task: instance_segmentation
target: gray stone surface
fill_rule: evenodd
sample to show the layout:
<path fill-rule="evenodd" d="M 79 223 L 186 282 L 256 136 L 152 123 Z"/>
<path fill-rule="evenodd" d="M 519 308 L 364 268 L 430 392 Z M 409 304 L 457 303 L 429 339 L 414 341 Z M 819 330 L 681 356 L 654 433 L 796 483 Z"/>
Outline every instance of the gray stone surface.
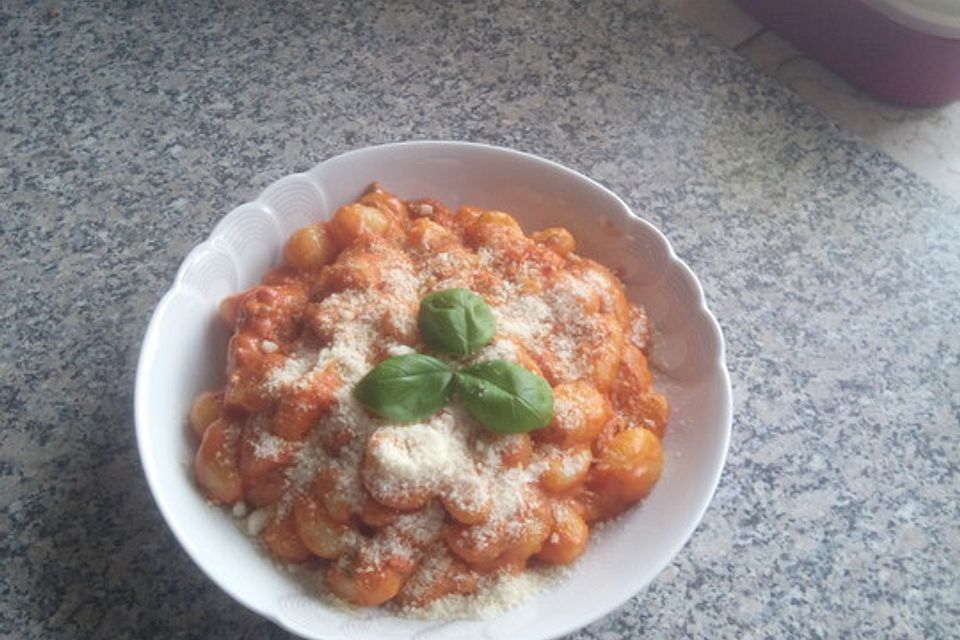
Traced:
<path fill-rule="evenodd" d="M 736 406 L 733 442 L 721 487 L 694 539 L 643 596 L 574 636 L 580 640 L 631 637 L 947 637 L 960 629 L 960 446 L 960 209 L 883 156 L 872 152 L 738 58 L 645 2 L 539 3 L 274 3 L 237 0 L 172 3 L 12 1 L 0 3 L 0 462 L 0 638 L 282 638 L 287 634 L 235 604 L 195 568 L 166 529 L 148 493 L 135 452 L 132 407 L 135 362 L 146 321 L 182 259 L 224 213 L 275 179 L 345 150 L 373 143 L 418 138 L 468 139 L 511 146 L 555 159 L 602 181 L 663 230 L 699 275 L 727 335 Z"/>

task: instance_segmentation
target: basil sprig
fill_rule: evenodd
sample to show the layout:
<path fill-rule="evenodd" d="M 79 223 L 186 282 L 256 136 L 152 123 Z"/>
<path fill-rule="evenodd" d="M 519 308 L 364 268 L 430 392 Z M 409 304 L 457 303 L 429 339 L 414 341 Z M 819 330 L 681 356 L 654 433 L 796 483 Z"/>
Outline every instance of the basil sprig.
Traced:
<path fill-rule="evenodd" d="M 430 356 L 411 354 L 391 358 L 379 364 L 355 386 L 354 395 L 370 412 L 387 419 L 402 422 L 411 422 L 427 418 L 445 406 L 455 392 L 459 396 L 471 416 L 498 434 L 523 433 L 548 426 L 554 410 L 552 390 L 546 380 L 517 364 L 502 360 L 488 361 L 457 370 L 451 364 Z M 451 289 L 427 295 L 422 301 L 418 320 L 424 340 L 436 352 L 460 357 L 474 353 L 493 339 L 496 329 L 495 317 L 481 296 L 464 289 Z"/>
<path fill-rule="evenodd" d="M 552 391 L 546 380 L 517 364 L 502 360 L 494 360 L 477 364 L 459 371 L 455 375 L 456 390 L 471 416 L 498 433 L 522 433 L 545 427 L 550 423 L 553 413 L 553 400 Z"/>
<path fill-rule="evenodd" d="M 436 358 L 419 354 L 411 354 L 393 357 L 381 363 L 367 374 L 355 387 L 354 395 L 364 406 L 381 417 L 401 422 L 410 422 L 430 416 L 446 405 L 450 397 L 454 372 L 448 364 Z"/>
<path fill-rule="evenodd" d="M 482 297 L 466 289 L 454 288 L 432 293 L 424 297 L 421 303 L 418 318 L 418 323 L 422 337 L 427 345 L 436 352 L 459 357 L 470 355 L 491 342 L 496 332 L 496 322 L 492 312 Z"/>

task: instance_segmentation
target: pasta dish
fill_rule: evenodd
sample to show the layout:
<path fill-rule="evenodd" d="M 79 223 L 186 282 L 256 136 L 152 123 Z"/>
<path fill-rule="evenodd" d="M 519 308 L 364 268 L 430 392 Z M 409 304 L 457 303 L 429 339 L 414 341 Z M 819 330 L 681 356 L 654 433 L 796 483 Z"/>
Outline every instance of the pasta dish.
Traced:
<path fill-rule="evenodd" d="M 515 605 L 517 588 L 547 567 L 569 565 L 583 553 L 595 524 L 613 518 L 646 496 L 660 477 L 670 404 L 654 387 L 648 360 L 652 327 L 645 310 L 627 301 L 622 283 L 608 268 L 578 255 L 571 232 L 558 226 L 526 235 L 514 218 L 505 212 L 467 207 L 452 212 L 436 199 L 403 200 L 375 186 L 357 200 L 338 209 L 332 219 L 300 229 L 285 242 L 282 265 L 269 272 L 258 286 L 223 300 L 219 313 L 231 329 L 224 388 L 198 395 L 188 421 L 199 442 L 194 469 L 197 484 L 211 502 L 229 507 L 273 558 L 315 577 L 317 586 L 356 606 L 382 605 L 449 616 L 485 598 Z"/>

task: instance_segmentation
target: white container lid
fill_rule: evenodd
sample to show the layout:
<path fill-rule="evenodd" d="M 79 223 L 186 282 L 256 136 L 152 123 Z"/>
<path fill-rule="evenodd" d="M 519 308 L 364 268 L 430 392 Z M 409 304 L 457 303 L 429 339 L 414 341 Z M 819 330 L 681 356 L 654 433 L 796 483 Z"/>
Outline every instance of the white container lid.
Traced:
<path fill-rule="evenodd" d="M 891 19 L 905 26 L 928 34 L 947 38 L 960 39 L 960 0 L 862 0 L 868 5 L 878 10 Z"/>

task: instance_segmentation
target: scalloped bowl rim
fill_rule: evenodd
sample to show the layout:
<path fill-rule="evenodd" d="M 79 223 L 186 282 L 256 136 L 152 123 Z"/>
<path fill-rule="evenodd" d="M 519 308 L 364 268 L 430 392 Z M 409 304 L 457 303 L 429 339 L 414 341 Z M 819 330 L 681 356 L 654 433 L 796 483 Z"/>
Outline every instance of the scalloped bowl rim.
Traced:
<path fill-rule="evenodd" d="M 708 489 L 701 492 L 696 503 L 688 508 L 686 526 L 678 533 L 672 546 L 644 571 L 645 579 L 593 609 L 588 616 L 536 638 L 546 640 L 573 632 L 607 615 L 644 590 L 655 577 L 662 572 L 688 542 L 702 519 L 717 488 L 726 460 L 732 428 L 732 392 L 725 354 L 725 343 L 720 325 L 706 304 L 702 286 L 689 266 L 677 256 L 668 239 L 653 225 L 640 217 L 617 195 L 594 180 L 560 164 L 528 153 L 481 143 L 427 140 L 384 144 L 352 150 L 329 158 L 305 172 L 287 175 L 271 183 L 253 200 L 236 207 L 217 223 L 207 239 L 188 253 L 177 272 L 172 287 L 163 295 L 152 315 L 143 340 L 137 367 L 135 398 L 135 418 L 138 449 L 150 490 L 163 517 L 180 544 L 199 568 L 224 591 L 247 608 L 271 620 L 291 633 L 316 638 L 325 637 L 291 622 L 279 613 L 275 604 L 253 601 L 238 592 L 234 584 L 219 579 L 176 513 L 176 505 L 171 503 L 150 450 L 152 442 L 147 426 L 153 421 L 147 410 L 147 395 L 150 391 L 152 361 L 159 347 L 158 325 L 175 295 L 184 291 L 198 297 L 184 282 L 192 265 L 209 251 L 224 253 L 221 236 L 227 220 L 248 206 L 273 211 L 273 205 L 267 199 L 271 193 L 279 192 L 286 180 L 306 180 L 322 186 L 325 169 L 333 165 L 361 161 L 368 155 L 416 153 L 491 153 L 506 159 L 536 164 L 561 176 L 581 189 L 592 190 L 594 196 L 605 198 L 619 209 L 618 215 L 630 225 L 655 238 L 665 246 L 668 265 L 682 275 L 697 296 L 696 311 L 708 324 L 712 339 L 716 341 L 716 359 L 712 363 L 712 372 L 722 386 L 716 424 L 721 430 Z"/>

